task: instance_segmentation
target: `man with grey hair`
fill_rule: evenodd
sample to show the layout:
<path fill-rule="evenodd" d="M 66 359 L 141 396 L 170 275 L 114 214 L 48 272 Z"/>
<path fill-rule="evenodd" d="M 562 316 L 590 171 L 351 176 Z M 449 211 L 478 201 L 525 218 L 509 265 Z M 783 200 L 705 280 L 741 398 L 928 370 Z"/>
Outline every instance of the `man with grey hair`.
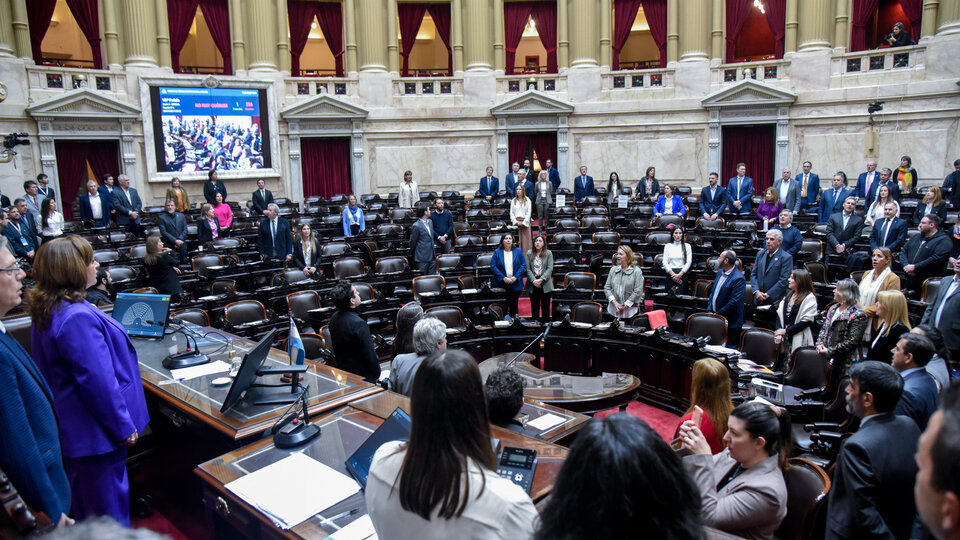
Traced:
<path fill-rule="evenodd" d="M 397 355 L 391 364 L 390 387 L 395 392 L 409 396 L 413 386 L 415 376 L 423 360 L 433 352 L 447 348 L 446 333 L 446 327 L 444 323 L 435 317 L 425 317 L 415 324 L 413 332 L 413 339 L 415 352 Z"/>
<path fill-rule="evenodd" d="M 111 195 L 111 202 L 116 211 L 118 225 L 126 227 L 134 236 L 140 237 L 140 213 L 142 210 L 142 202 L 136 189 L 130 187 L 130 179 L 126 174 L 122 174 L 118 176 L 119 189 L 115 189 Z"/>
<path fill-rule="evenodd" d="M 264 217 L 259 224 L 258 233 L 258 247 L 262 260 L 276 260 L 289 261 L 292 257 L 292 237 L 289 222 L 284 218 L 279 216 L 279 207 L 274 203 L 269 203 L 264 213 Z"/>
<path fill-rule="evenodd" d="M 785 296 L 790 275 L 794 267 L 793 258 L 780 248 L 783 240 L 783 236 L 780 230 L 772 229 L 766 233 L 766 249 L 760 251 L 757 255 L 755 265 L 751 274 L 750 281 L 757 305 L 769 305 L 776 304 Z"/>

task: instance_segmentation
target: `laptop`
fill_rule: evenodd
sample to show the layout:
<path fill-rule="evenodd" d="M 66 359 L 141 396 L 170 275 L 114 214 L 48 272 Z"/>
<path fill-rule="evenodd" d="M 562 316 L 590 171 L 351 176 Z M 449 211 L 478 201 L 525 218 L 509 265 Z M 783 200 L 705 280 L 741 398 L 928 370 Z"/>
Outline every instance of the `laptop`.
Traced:
<path fill-rule="evenodd" d="M 127 331 L 131 337 L 153 338 L 162 339 L 167 323 L 171 299 L 171 295 L 163 294 L 118 293 L 113 308 L 112 315 Z"/>
<path fill-rule="evenodd" d="M 383 444 L 393 441 L 409 441 L 411 426 L 410 416 L 401 408 L 397 408 L 393 412 L 376 431 L 371 434 L 367 439 L 346 461 L 346 467 L 348 471 L 361 485 L 365 489 L 370 469 L 375 453 Z"/>

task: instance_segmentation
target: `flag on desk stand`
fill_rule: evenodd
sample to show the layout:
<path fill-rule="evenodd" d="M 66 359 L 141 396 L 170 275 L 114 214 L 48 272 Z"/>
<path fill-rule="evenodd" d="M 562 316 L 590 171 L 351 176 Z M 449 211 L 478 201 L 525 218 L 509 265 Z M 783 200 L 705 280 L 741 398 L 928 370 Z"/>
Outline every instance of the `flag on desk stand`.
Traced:
<path fill-rule="evenodd" d="M 304 365 L 305 355 L 305 349 L 295 322 L 291 316 L 290 321 L 290 325 L 287 350 L 291 364 L 300 365 Z"/>

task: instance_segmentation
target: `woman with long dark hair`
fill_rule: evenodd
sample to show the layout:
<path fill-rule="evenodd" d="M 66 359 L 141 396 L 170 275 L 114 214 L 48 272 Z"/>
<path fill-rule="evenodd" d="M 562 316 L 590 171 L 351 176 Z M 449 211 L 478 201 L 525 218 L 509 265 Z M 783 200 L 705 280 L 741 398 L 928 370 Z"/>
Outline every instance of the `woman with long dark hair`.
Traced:
<path fill-rule="evenodd" d="M 647 201 L 659 195 L 660 189 L 659 182 L 655 176 L 655 167 L 649 166 L 646 170 L 643 178 L 638 182 L 635 195 L 636 199 L 643 201 Z"/>
<path fill-rule="evenodd" d="M 692 246 L 685 242 L 685 233 L 682 227 L 675 227 L 671 232 L 672 241 L 664 246 L 662 258 L 662 264 L 667 278 L 666 283 L 668 292 L 675 294 L 689 294 L 689 279 L 688 272 L 693 262 Z"/>
<path fill-rule="evenodd" d="M 617 200 L 624 186 L 620 180 L 617 172 L 611 172 L 608 180 L 607 189 L 607 200 L 608 206 L 612 208 L 617 204 Z"/>
<path fill-rule="evenodd" d="M 413 330 L 416 323 L 423 318 L 424 311 L 420 303 L 416 301 L 412 301 L 402 306 L 397 312 L 395 326 L 395 335 L 392 347 L 392 356 L 396 357 L 397 355 L 415 352 L 413 337 Z"/>
<path fill-rule="evenodd" d="M 777 317 L 775 335 L 775 340 L 786 358 L 790 358 L 794 350 L 800 347 L 814 345 L 814 340 L 811 328 L 817 314 L 817 303 L 814 291 L 812 279 L 808 271 L 801 269 L 796 269 L 791 272 L 788 282 L 788 292 L 777 308 Z"/>
<path fill-rule="evenodd" d="M 388 442 L 377 450 L 370 468 L 365 495 L 367 508 L 377 534 L 384 538 L 530 538 L 537 515 L 535 507 L 523 489 L 496 474 L 496 456 L 491 445 L 489 419 L 478 365 L 470 354 L 456 350 L 440 350 L 425 358 L 414 380 L 411 395 L 411 430 L 409 442 Z"/>
<path fill-rule="evenodd" d="M 532 249 L 526 252 L 527 268 L 527 290 L 530 296 L 531 316 L 543 323 L 550 321 L 550 303 L 553 290 L 552 274 L 554 267 L 553 253 L 548 249 L 545 235 L 538 235 L 534 240 Z"/>
<path fill-rule="evenodd" d="M 494 252 L 490 265 L 493 276 L 491 283 L 492 287 L 505 289 L 506 296 L 506 310 L 509 317 L 517 317 L 519 295 L 524 287 L 524 278 L 526 271 L 526 259 L 524 254 L 514 241 L 514 237 L 510 232 L 502 235 L 499 247 Z"/>
<path fill-rule="evenodd" d="M 64 233 L 62 229 L 64 220 L 63 216 L 57 209 L 57 202 L 53 197 L 44 198 L 41 204 L 40 215 L 37 222 L 37 227 L 43 243 L 58 237 Z"/>

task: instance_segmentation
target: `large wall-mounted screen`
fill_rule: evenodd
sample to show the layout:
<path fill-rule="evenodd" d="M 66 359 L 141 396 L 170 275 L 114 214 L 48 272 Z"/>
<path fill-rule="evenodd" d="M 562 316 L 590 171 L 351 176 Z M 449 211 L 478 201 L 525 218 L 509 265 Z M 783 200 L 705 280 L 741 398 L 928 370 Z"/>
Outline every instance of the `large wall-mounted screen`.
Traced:
<path fill-rule="evenodd" d="M 266 93 L 264 89 L 181 87 L 154 86 L 150 88 L 156 156 L 158 172 L 185 172 L 217 170 L 243 170 L 271 168 L 271 163 Z"/>

